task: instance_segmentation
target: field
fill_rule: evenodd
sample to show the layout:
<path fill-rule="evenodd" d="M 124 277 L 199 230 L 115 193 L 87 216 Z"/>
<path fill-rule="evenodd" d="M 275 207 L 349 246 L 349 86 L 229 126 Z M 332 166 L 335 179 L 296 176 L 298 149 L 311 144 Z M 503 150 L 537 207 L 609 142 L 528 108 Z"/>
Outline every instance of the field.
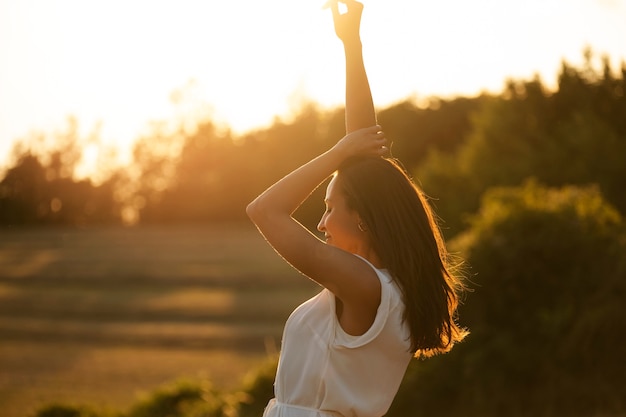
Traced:
<path fill-rule="evenodd" d="M 0 228 L 0 405 L 3 417 L 28 417 L 43 405 L 53 402 L 84 404 L 123 410 L 156 387 L 183 377 L 206 377 L 218 388 L 231 389 L 269 353 L 278 349 L 283 324 L 292 309 L 319 289 L 279 259 L 253 228 L 246 225 L 143 228 L 23 229 Z"/>

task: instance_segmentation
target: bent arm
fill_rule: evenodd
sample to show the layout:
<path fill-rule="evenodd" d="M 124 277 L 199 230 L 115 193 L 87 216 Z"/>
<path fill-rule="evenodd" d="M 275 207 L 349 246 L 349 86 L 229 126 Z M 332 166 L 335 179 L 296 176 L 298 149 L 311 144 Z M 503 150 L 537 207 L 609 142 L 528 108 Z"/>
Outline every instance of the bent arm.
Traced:
<path fill-rule="evenodd" d="M 314 190 L 337 169 L 342 162 L 348 158 L 359 155 L 380 156 L 386 152 L 386 141 L 384 133 L 380 130 L 380 126 L 373 126 L 348 134 L 329 150 L 293 171 L 271 186 L 247 206 L 247 213 L 271 245 L 288 261 L 298 269 L 327 288 L 337 286 L 337 283 L 327 282 L 328 278 L 317 270 L 318 265 L 317 261 L 311 262 L 309 252 L 302 249 L 311 249 L 312 240 L 305 235 L 314 236 L 298 224 L 298 229 L 304 229 L 307 233 L 295 237 L 283 232 L 286 221 L 297 223 L 292 217 L 293 213 L 310 194 Z M 326 247 L 330 247 L 316 238 L 314 240 Z M 301 244 L 308 247 L 297 247 Z M 323 250 L 318 247 L 317 251 Z"/>
<path fill-rule="evenodd" d="M 385 152 L 385 139 L 378 125 L 370 128 L 360 130 L 346 136 L 331 149 L 292 172 L 273 185 L 248 205 L 246 210 L 248 215 L 271 246 L 290 264 L 304 274 L 329 290 L 343 302 L 345 307 L 344 311 L 359 323 L 351 330 L 358 334 L 367 330 L 373 321 L 380 297 L 380 283 L 374 271 L 362 260 L 356 256 L 336 247 L 326 244 L 311 233 L 293 218 L 292 214 L 302 202 L 322 182 L 331 175 L 346 158 L 355 155 L 380 155 Z"/>

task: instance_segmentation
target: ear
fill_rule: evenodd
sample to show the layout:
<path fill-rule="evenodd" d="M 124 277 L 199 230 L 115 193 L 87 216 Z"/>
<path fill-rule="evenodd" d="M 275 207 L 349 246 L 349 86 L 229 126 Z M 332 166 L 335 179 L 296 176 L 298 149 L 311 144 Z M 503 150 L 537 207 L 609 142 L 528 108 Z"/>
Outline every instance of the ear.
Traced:
<path fill-rule="evenodd" d="M 359 216 L 357 212 L 357 225 L 358 229 L 362 232 L 366 232 L 368 230 L 367 226 L 363 220 L 362 221 L 360 214 Z"/>

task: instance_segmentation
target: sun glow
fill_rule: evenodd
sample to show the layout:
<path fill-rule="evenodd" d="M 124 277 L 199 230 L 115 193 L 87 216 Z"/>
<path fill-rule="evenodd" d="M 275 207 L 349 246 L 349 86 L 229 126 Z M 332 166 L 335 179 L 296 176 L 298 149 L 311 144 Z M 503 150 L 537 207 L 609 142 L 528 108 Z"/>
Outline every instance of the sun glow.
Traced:
<path fill-rule="evenodd" d="M 310 100 L 325 106 L 337 106 L 343 103 L 343 66 L 341 45 L 334 35 L 330 11 L 322 10 L 323 0 L 243 0 L 238 2 L 187 0 L 176 1 L 118 0 L 100 1 L 62 0 L 22 0 L 0 2 L 0 160 L 14 141 L 28 135 L 31 130 L 49 132 L 59 128 L 70 114 L 76 117 L 81 127 L 88 130 L 101 123 L 99 133 L 105 142 L 120 148 L 119 156 L 128 158 L 128 150 L 155 119 L 176 123 L 196 117 L 208 117 L 241 132 L 271 123 L 275 115 L 286 116 L 303 101 Z M 619 62 L 626 56 L 626 5 L 621 1 L 573 0 L 565 9 L 559 0 L 530 0 L 522 3 L 496 0 L 419 2 L 400 0 L 365 0 L 362 33 L 366 63 L 376 104 L 382 106 L 410 97 L 472 95 L 484 90 L 500 92 L 507 77 L 528 78 L 539 72 L 548 84 L 554 80 L 562 58 L 578 64 L 587 45 Z"/>

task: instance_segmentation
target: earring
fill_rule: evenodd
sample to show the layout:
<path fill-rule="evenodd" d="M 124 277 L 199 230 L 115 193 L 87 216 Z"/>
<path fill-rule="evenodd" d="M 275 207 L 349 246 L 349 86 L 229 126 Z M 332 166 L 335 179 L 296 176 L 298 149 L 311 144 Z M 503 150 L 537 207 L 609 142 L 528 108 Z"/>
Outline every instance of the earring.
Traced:
<path fill-rule="evenodd" d="M 358 229 L 362 232 L 366 232 L 367 230 L 363 224 L 362 222 L 359 222 L 357 226 L 358 226 Z"/>

